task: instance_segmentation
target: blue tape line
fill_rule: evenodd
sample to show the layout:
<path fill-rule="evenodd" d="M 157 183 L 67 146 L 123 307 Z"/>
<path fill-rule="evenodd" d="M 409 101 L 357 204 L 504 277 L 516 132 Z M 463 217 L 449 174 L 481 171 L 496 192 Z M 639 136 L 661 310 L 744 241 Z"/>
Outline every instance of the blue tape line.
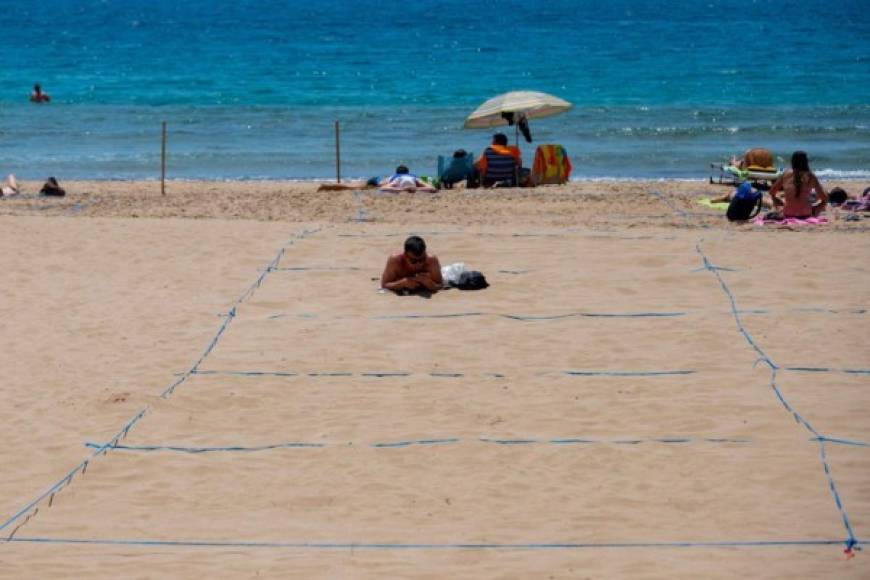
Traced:
<path fill-rule="evenodd" d="M 269 377 L 353 377 L 378 378 L 394 378 L 416 376 L 428 376 L 436 378 L 459 378 L 471 375 L 459 372 L 438 371 L 427 373 L 413 373 L 406 371 L 368 371 L 355 373 L 348 371 L 316 371 L 306 372 L 284 371 L 248 371 L 226 370 L 197 370 L 190 374 L 209 376 Z M 499 373 L 482 373 L 482 376 L 496 378 L 505 378 L 506 375 Z"/>
<path fill-rule="evenodd" d="M 683 210 L 678 208 L 666 197 L 658 191 L 651 191 L 650 193 L 655 196 L 664 203 L 677 215 L 681 217 L 685 218 L 689 217 L 689 213 Z"/>
<path fill-rule="evenodd" d="M 500 317 L 511 320 L 526 321 L 555 320 L 576 317 L 605 318 L 654 318 L 677 317 L 685 316 L 687 312 L 637 312 L 617 313 L 575 312 L 552 315 L 522 315 L 480 312 L 466 312 L 462 313 L 432 314 L 379 315 L 372 318 L 376 320 L 421 319 L 435 319 L 488 316 Z"/>
<path fill-rule="evenodd" d="M 846 542 L 845 541 L 847 550 L 851 549 L 858 543 L 848 517 L 848 514 L 843 504 L 829 465 L 827 461 L 826 450 L 826 442 L 823 440 L 819 440 L 819 449 L 820 457 L 828 484 L 836 505 L 840 512 L 843 523 L 847 531 L 848 536 Z"/>
<path fill-rule="evenodd" d="M 305 313 L 294 315 L 286 314 L 278 314 L 267 316 L 266 319 L 271 320 L 290 317 L 307 320 L 318 318 L 318 314 L 309 313 Z"/>
<path fill-rule="evenodd" d="M 253 446 L 192 446 L 170 445 L 145 445 L 101 444 L 87 441 L 86 447 L 96 449 L 106 449 L 136 452 L 176 452 L 194 454 L 218 452 L 254 452 L 285 449 L 303 448 L 358 447 L 354 442 L 340 443 L 320 443 L 294 442 Z M 750 439 L 697 437 L 665 437 L 641 439 L 606 439 L 572 438 L 542 439 L 537 438 L 507 439 L 480 437 L 473 441 L 501 445 L 553 445 L 562 446 L 574 444 L 595 445 L 617 445 L 646 443 L 673 444 L 706 443 L 726 444 L 733 443 L 743 444 L 750 443 Z M 472 440 L 453 437 L 377 442 L 369 444 L 372 448 L 403 448 L 413 446 L 425 446 L 467 443 Z"/>
<path fill-rule="evenodd" d="M 418 314 L 396 315 L 388 315 L 374 316 L 373 319 L 378 320 L 414 319 L 435 319 L 482 316 L 486 313 L 478 312 L 465 312 L 463 313 L 437 314 Z"/>
<path fill-rule="evenodd" d="M 832 373 L 836 372 L 848 374 L 870 375 L 870 369 L 838 369 L 827 367 L 786 367 L 781 370 L 796 372 L 819 373 L 825 373 L 827 372 Z"/>
<path fill-rule="evenodd" d="M 208 357 L 215 347 L 230 323 L 236 317 L 236 306 L 234 306 L 227 314 L 218 330 L 216 334 L 211 340 L 204 351 L 189 370 L 180 377 L 161 393 L 160 398 L 166 399 L 174 393 L 174 391 L 192 375 L 196 373 L 200 364 Z"/>
<path fill-rule="evenodd" d="M 800 307 L 792 309 L 799 312 L 811 312 L 826 313 L 837 314 L 841 313 L 852 314 L 863 314 L 867 313 L 867 309 L 834 309 L 819 307 Z"/>
<path fill-rule="evenodd" d="M 358 271 L 363 269 L 359 267 L 345 266 L 337 266 L 333 267 L 327 266 L 315 266 L 303 267 L 273 267 L 271 271 L 290 272 L 319 271 Z"/>
<path fill-rule="evenodd" d="M 223 370 L 201 370 L 197 369 L 193 374 L 199 375 L 212 376 L 216 375 L 225 376 L 265 376 L 288 377 L 296 377 L 300 376 L 300 373 L 289 371 L 245 371 Z"/>
<path fill-rule="evenodd" d="M 697 372 L 696 370 L 675 370 L 653 371 L 585 371 L 569 370 L 562 373 L 571 376 L 610 376 L 625 377 L 648 376 L 677 375 L 684 375 L 693 374 Z"/>
<path fill-rule="evenodd" d="M 736 272 L 736 269 L 714 266 L 704 266 L 690 270 L 692 273 L 699 272 L 708 271 L 712 270 L 719 271 Z"/>
<path fill-rule="evenodd" d="M 406 371 L 368 371 L 355 373 L 348 371 L 313 371 L 309 372 L 279 371 L 205 370 L 196 369 L 188 374 L 193 375 L 214 376 L 265 377 L 288 377 L 292 378 L 305 377 L 353 377 L 378 378 L 394 378 L 416 376 L 427 376 L 435 378 L 460 378 L 474 376 L 467 373 L 447 371 L 435 371 L 427 373 L 414 373 Z M 631 371 L 608 371 L 596 370 L 592 371 L 574 370 L 559 371 L 566 376 L 603 376 L 626 377 L 681 375 L 695 374 L 700 371 L 694 370 Z M 508 376 L 502 373 L 489 372 L 480 374 L 481 376 L 493 378 L 504 378 Z M 539 373 L 545 375 L 550 373 Z"/>
<path fill-rule="evenodd" d="M 532 439 L 493 439 L 480 437 L 479 441 L 487 443 L 493 443 L 501 445 L 520 445 L 533 444 L 539 441 Z"/>
<path fill-rule="evenodd" d="M 811 439 L 811 440 L 828 442 L 834 444 L 863 447 L 870 447 L 870 443 L 861 441 L 839 438 L 835 438 L 824 436 L 819 436 Z"/>
<path fill-rule="evenodd" d="M 239 446 L 213 447 L 196 447 L 174 446 L 152 445 L 128 445 L 118 444 L 111 446 L 111 449 L 116 450 L 149 452 L 160 451 L 169 451 L 196 454 L 215 452 L 254 452 L 278 449 L 293 448 L 322 448 L 328 446 L 325 444 L 297 442 L 286 443 L 251 447 Z M 90 448 L 102 448 L 103 446 L 99 444 L 88 441 L 85 445 Z"/>
<path fill-rule="evenodd" d="M 380 448 L 394 448 L 405 447 L 415 445 L 420 445 L 424 446 L 431 445 L 440 445 L 457 443 L 461 441 L 459 438 L 446 438 L 442 439 L 434 439 L 412 440 L 393 442 L 383 442 L 371 444 L 371 447 Z"/>
<path fill-rule="evenodd" d="M 743 326 L 736 303 L 736 298 L 716 268 L 710 261 L 701 248 L 702 238 L 696 245 L 696 251 L 700 256 L 704 265 L 717 279 L 723 291 L 729 299 L 733 316 L 739 331 L 750 346 L 760 356 L 758 360 L 766 363 L 770 370 L 770 380 L 769 385 L 784 408 L 791 413 L 796 422 L 813 434 L 819 445 L 820 458 L 832 497 L 840 514 L 847 536 L 844 541 L 847 550 L 851 550 L 858 543 L 827 461 L 824 438 L 808 421 L 789 404 L 778 387 L 776 380 L 778 367 L 755 341 L 751 335 Z"/>
<path fill-rule="evenodd" d="M 70 484 L 75 476 L 80 474 L 84 474 L 91 460 L 100 454 L 105 452 L 115 445 L 128 434 L 129 430 L 137 423 L 141 420 L 148 410 L 147 407 L 140 411 L 131 419 L 111 438 L 109 442 L 97 447 L 95 451 L 86 458 L 40 495 L 26 505 L 0 525 L 0 530 L 4 530 L 27 513 L 32 509 L 38 509 L 38 505 L 50 496 Z"/>
<path fill-rule="evenodd" d="M 92 454 L 67 473 L 47 490 L 26 505 L 0 525 L 0 531 L 8 527 L 33 509 L 36 510 L 23 521 L 25 523 L 39 510 L 38 505 L 71 483 L 73 478 L 79 474 L 84 474 L 91 460 L 115 447 L 144 416 L 149 411 L 150 407 L 145 407 L 135 415 L 105 444 L 96 448 Z M 235 317 L 237 306 L 252 295 L 255 290 L 259 288 L 268 273 L 277 266 L 285 252 L 286 246 L 281 248 L 274 259 L 249 288 L 236 300 L 235 304 L 228 313 L 215 336 L 210 342 L 203 353 L 187 372 L 183 374 L 167 387 L 159 397 L 166 398 L 173 393 L 176 388 L 183 383 L 198 370 L 199 366 L 212 351 L 231 320 Z M 313 230 L 304 230 L 300 235 L 294 236 L 298 239 L 317 232 L 320 228 Z M 18 528 L 14 528 L 11 535 L 14 535 Z M 287 244 L 293 244 L 292 240 Z"/>
<path fill-rule="evenodd" d="M 310 542 L 263 542 L 241 541 L 197 540 L 102 539 L 94 538 L 22 537 L 12 539 L 13 542 L 43 544 L 69 544 L 156 547 L 225 548 L 255 548 L 313 550 L 518 550 L 536 550 L 610 549 L 689 548 L 756 548 L 830 546 L 842 544 L 842 540 L 751 540 L 648 542 L 609 542 L 587 543 L 558 542 L 550 543 L 400 543 Z M 867 542 L 855 541 L 854 547 L 864 546 Z"/>
<path fill-rule="evenodd" d="M 742 334 L 751 347 L 756 351 L 762 361 L 766 363 L 771 369 L 778 368 L 773 362 L 759 346 L 751 335 L 743 325 L 736 303 L 735 297 L 717 269 L 710 261 L 701 249 L 699 241 L 696 245 L 696 250 L 702 260 L 704 268 L 710 271 L 717 279 L 723 291 L 730 301 L 732 314 L 734 316 L 738 331 Z"/>

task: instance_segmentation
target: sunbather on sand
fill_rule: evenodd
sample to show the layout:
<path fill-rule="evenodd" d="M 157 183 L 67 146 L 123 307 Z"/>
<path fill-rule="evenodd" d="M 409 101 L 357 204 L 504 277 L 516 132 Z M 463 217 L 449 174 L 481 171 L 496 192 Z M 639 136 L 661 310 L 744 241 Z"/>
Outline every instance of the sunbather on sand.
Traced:
<path fill-rule="evenodd" d="M 729 192 L 725 193 L 719 196 L 710 198 L 710 203 L 730 203 L 736 192 L 736 190 Z M 774 207 L 773 202 L 769 194 L 763 194 L 762 205 L 764 208 L 771 209 Z"/>
<path fill-rule="evenodd" d="M 769 192 L 775 206 L 783 206 L 782 215 L 786 218 L 796 218 L 803 219 L 819 215 L 825 208 L 827 204 L 827 194 L 815 175 L 809 168 L 807 154 L 802 151 L 794 151 L 791 160 L 791 169 L 785 171 L 781 177 L 774 183 Z M 779 199 L 777 195 L 780 191 L 784 191 L 784 201 Z M 811 199 L 814 190 L 816 199 Z"/>
<path fill-rule="evenodd" d="M 772 152 L 764 148 L 751 148 L 744 152 L 741 158 L 732 157 L 730 164 L 740 169 L 746 169 L 750 167 L 757 168 L 774 168 L 774 157 Z"/>
<path fill-rule="evenodd" d="M 6 178 L 3 183 L 0 187 L 0 196 L 11 196 L 18 195 L 20 192 L 15 176 L 10 173 Z"/>
<path fill-rule="evenodd" d="M 405 165 L 401 165 L 396 168 L 395 174 L 383 180 L 379 184 L 379 190 L 387 192 L 399 192 L 404 191 L 413 192 L 417 191 L 426 192 L 436 192 L 436 188 L 418 178 L 414 175 L 410 174 L 409 170 Z"/>
<path fill-rule="evenodd" d="M 440 262 L 436 256 L 427 256 L 425 240 L 417 236 L 411 236 L 404 242 L 404 252 L 390 256 L 381 277 L 381 287 L 390 290 L 401 293 L 407 292 L 437 292 L 443 285 Z"/>
<path fill-rule="evenodd" d="M 317 191 L 339 191 L 358 190 L 373 189 L 378 186 L 378 178 L 373 178 L 366 181 L 358 180 L 350 181 L 346 181 L 339 183 L 321 183 L 318 187 Z"/>

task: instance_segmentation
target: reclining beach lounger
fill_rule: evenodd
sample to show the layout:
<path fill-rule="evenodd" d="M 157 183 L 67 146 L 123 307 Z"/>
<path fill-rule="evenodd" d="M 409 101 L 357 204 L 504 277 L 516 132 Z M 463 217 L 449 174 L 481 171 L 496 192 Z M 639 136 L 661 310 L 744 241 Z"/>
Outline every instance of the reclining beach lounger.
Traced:
<path fill-rule="evenodd" d="M 750 166 L 746 168 L 740 168 L 733 165 L 723 164 L 711 164 L 711 173 L 718 171 L 718 177 L 711 174 L 709 182 L 712 184 L 717 184 L 731 186 L 736 186 L 745 181 L 750 181 L 755 188 L 762 189 L 768 189 L 782 174 L 782 170 L 772 167 L 762 167 Z"/>

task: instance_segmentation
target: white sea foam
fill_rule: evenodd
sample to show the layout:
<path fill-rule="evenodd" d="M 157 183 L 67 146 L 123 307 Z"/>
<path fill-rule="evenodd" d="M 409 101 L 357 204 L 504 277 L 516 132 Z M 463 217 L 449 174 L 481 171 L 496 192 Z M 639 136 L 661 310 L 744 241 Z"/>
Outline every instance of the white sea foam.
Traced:
<path fill-rule="evenodd" d="M 870 170 L 865 169 L 847 170 L 839 170 L 828 168 L 813 171 L 819 177 L 831 179 L 857 180 L 862 179 L 870 179 Z"/>

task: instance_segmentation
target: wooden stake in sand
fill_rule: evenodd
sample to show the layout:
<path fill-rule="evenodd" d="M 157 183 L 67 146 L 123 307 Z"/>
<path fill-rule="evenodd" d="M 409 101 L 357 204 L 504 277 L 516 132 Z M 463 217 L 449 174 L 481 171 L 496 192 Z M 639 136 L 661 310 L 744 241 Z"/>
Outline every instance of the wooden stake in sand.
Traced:
<path fill-rule="evenodd" d="M 162 121 L 162 131 L 161 154 L 161 194 L 165 196 L 165 185 L 166 163 L 166 153 L 167 131 L 167 125 L 166 121 Z"/>
<path fill-rule="evenodd" d="M 337 183 L 341 183 L 340 164 L 340 127 L 339 122 L 337 119 L 335 122 L 335 141 L 336 163 L 336 169 Z"/>

